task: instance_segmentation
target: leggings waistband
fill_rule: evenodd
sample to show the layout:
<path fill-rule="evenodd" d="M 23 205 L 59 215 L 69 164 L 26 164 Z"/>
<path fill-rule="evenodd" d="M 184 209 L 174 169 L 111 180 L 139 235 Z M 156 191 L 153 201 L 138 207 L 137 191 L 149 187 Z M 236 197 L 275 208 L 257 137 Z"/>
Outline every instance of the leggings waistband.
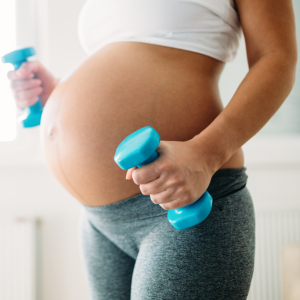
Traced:
<path fill-rule="evenodd" d="M 97 214 L 100 219 L 107 222 L 112 221 L 123 221 L 127 219 L 131 220 L 142 219 L 163 215 L 168 213 L 161 206 L 153 203 L 149 195 L 138 194 L 115 203 L 102 206 L 98 206 L 94 207 L 82 205 L 87 213 Z M 231 168 L 218 170 L 212 177 L 207 190 L 211 195 L 214 201 L 225 196 L 246 186 L 247 181 L 246 166 L 241 168 Z"/>

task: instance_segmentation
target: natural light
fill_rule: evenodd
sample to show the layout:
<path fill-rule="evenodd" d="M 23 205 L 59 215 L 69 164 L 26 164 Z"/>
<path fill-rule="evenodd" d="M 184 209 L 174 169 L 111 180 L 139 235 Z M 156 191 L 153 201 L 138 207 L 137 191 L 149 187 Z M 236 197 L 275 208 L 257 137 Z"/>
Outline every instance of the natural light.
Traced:
<path fill-rule="evenodd" d="M 1 59 L 0 68 L 0 141 L 13 141 L 16 137 L 16 131 L 17 127 L 16 120 L 16 106 L 13 100 L 12 94 L 9 87 L 9 82 L 6 75 L 9 70 L 14 68 L 9 64 L 3 64 Z M 0 1 L 0 55 L 1 57 L 8 52 L 12 51 L 16 46 L 16 39 L 15 16 L 15 1 L 11 0 L 7 1 Z"/>

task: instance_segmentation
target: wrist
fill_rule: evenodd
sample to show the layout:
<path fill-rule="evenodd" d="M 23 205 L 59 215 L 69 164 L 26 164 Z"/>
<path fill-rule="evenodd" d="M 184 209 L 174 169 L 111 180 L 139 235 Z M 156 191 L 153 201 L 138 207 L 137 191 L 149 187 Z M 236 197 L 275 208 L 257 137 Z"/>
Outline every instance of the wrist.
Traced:
<path fill-rule="evenodd" d="M 196 154 L 196 157 L 201 161 L 205 160 L 205 165 L 206 163 L 207 168 L 212 175 L 224 164 L 228 161 L 231 156 L 229 149 L 224 145 L 223 145 L 211 136 L 207 136 L 207 135 L 201 132 L 201 133 L 197 135 L 189 141 L 190 144 Z"/>

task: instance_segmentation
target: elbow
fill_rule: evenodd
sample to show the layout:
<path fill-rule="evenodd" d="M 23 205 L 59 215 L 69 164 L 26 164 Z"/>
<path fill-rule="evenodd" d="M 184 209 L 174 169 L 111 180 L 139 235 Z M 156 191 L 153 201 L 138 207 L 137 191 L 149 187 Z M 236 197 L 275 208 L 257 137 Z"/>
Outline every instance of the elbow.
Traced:
<path fill-rule="evenodd" d="M 293 48 L 295 49 L 290 49 L 282 50 L 274 53 L 277 57 L 278 60 L 282 66 L 286 68 L 287 72 L 289 70 L 293 73 L 295 73 L 298 59 L 298 53 L 297 48 Z"/>
<path fill-rule="evenodd" d="M 298 53 L 297 48 L 295 51 L 291 51 L 289 54 L 289 57 L 287 67 L 290 70 L 291 74 L 291 85 L 292 83 L 291 89 L 292 89 L 296 81 L 296 73 L 298 58 Z"/>
<path fill-rule="evenodd" d="M 295 69 L 298 61 L 298 51 L 297 46 L 296 44 L 294 48 L 290 55 L 291 56 L 291 60 L 295 67 Z"/>
<path fill-rule="evenodd" d="M 286 61 L 287 65 L 288 68 L 289 66 L 292 70 L 296 70 L 297 63 L 298 59 L 298 52 L 297 45 L 295 45 L 289 49 L 282 50 L 281 53 L 282 59 L 284 59 Z"/>
<path fill-rule="evenodd" d="M 295 77 L 297 64 L 298 58 L 298 53 L 297 49 L 293 51 L 289 51 L 289 52 L 285 54 L 285 59 L 287 64 L 287 68 L 291 69 L 291 70 Z"/>

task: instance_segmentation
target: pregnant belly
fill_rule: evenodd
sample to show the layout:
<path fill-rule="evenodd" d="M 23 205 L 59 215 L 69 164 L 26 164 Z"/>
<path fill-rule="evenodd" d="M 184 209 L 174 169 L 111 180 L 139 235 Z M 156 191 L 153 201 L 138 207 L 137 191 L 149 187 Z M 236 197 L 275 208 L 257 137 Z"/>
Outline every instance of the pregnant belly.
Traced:
<path fill-rule="evenodd" d="M 144 126 L 153 126 L 159 133 L 162 140 L 184 141 L 192 138 L 208 126 L 223 109 L 217 88 L 219 75 L 223 67 L 223 63 L 203 55 L 181 50 L 147 44 L 122 42 L 108 45 L 87 59 L 70 75 L 57 86 L 46 103 L 41 123 L 41 138 L 44 157 L 52 173 L 68 192 L 85 205 L 95 206 L 113 203 L 140 193 L 139 187 L 131 181 L 125 179 L 126 171 L 120 169 L 114 162 L 114 154 L 118 145 L 127 135 Z M 240 153 L 235 162 L 236 168 L 243 165 Z"/>

